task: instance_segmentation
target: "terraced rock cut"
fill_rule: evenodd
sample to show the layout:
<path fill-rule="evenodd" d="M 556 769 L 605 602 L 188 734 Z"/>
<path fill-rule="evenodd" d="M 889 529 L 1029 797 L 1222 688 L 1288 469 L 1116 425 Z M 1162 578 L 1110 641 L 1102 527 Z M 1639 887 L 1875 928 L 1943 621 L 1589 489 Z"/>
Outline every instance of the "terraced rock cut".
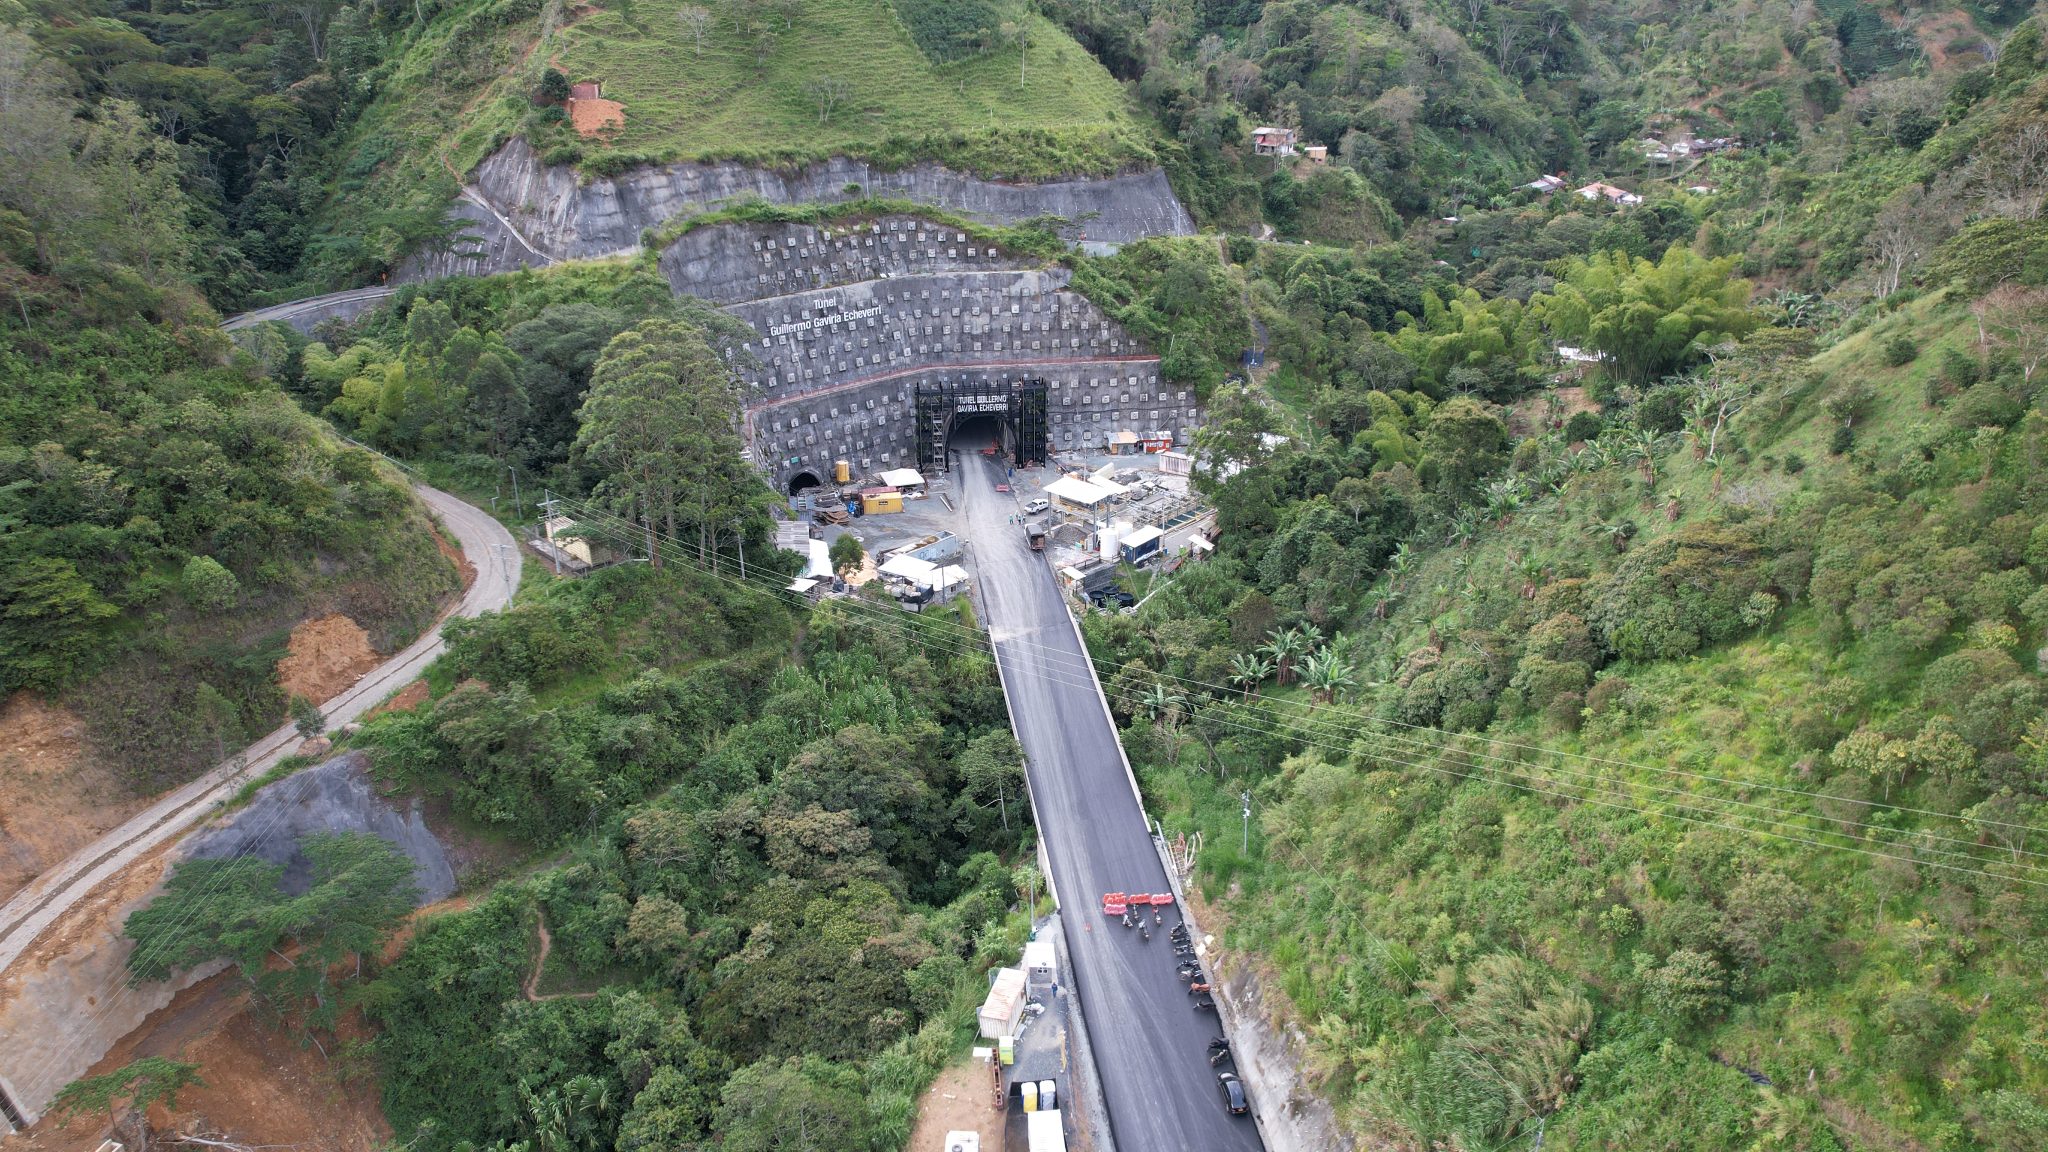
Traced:
<path fill-rule="evenodd" d="M 403 263 L 395 280 L 420 281 L 455 275 L 485 275 L 564 260 L 605 258 L 637 252 L 647 232 L 682 219 L 753 201 L 782 205 L 847 203 L 869 198 L 891 198 L 941 209 L 971 220 L 1003 226 L 1051 216 L 1069 221 L 1077 239 L 1118 244 L 1154 235 L 1192 235 L 1195 223 L 1157 167 L 1119 176 L 1026 183 L 998 183 L 925 162 L 896 170 L 842 156 L 785 172 L 731 162 L 681 163 L 637 169 L 615 178 L 587 180 L 571 166 L 547 164 L 524 139 L 514 138 L 479 165 L 465 196 L 449 210 L 469 231 L 446 250 L 423 252 Z"/>
<path fill-rule="evenodd" d="M 1069 272 L 996 249 L 961 231 L 902 214 L 836 226 L 724 223 L 691 232 L 666 249 L 660 263 L 675 290 L 717 303 L 754 329 L 750 363 L 737 364 L 746 388 L 747 440 L 779 488 L 806 473 L 822 480 L 842 458 L 864 472 L 919 463 L 913 398 L 919 385 L 964 384 L 1002 385 L 1041 379 L 1049 384 L 1047 438 L 1054 451 L 1104 451 L 1118 431 L 1132 431 L 1147 440 L 1185 443 L 1201 416 L 1191 392 L 1160 379 L 1158 356 L 1071 287 Z"/>

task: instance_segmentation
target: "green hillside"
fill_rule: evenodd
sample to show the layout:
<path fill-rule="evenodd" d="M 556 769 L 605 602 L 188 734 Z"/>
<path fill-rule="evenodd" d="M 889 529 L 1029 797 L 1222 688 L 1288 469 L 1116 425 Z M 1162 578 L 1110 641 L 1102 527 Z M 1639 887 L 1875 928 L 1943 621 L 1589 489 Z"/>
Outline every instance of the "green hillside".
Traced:
<path fill-rule="evenodd" d="M 575 164 L 586 174 L 614 174 L 643 163 L 722 159 L 783 166 L 844 154 L 896 166 L 929 159 L 987 176 L 1026 179 L 1111 172 L 1153 161 L 1153 131 L 1113 78 L 1066 33 L 1042 18 L 1002 4 L 985 4 L 994 27 L 969 50 L 935 57 L 923 51 L 887 0 L 817 0 L 772 12 L 762 3 L 687 4 L 674 0 L 545 8 L 528 0 L 492 0 L 443 13 L 423 27 L 401 27 L 386 41 L 370 28 L 362 51 L 386 56 L 365 75 L 364 88 L 375 93 L 339 150 L 337 176 L 316 220 L 327 237 L 314 246 L 316 282 L 359 281 L 436 234 L 456 180 L 515 134 L 526 136 L 549 162 Z M 606 98 L 623 104 L 624 130 L 599 138 L 582 137 L 541 91 L 550 66 L 573 82 L 600 81 Z M 678 14 L 703 13 L 701 40 Z"/>

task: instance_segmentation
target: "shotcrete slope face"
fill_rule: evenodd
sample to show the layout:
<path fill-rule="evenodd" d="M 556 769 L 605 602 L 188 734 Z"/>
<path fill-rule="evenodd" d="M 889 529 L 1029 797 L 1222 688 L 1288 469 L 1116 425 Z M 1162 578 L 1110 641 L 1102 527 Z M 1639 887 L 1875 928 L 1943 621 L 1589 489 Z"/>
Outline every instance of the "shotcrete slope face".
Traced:
<path fill-rule="evenodd" d="M 1034 377 L 1049 381 L 1049 435 L 1055 451 L 1104 450 L 1119 430 L 1184 444 L 1199 416 L 1190 392 L 1160 381 L 1158 359 L 1070 286 L 1066 269 L 1038 267 L 957 232 L 907 215 L 830 226 L 722 224 L 692 231 L 664 252 L 660 263 L 675 290 L 719 303 L 755 330 L 745 358 L 734 358 L 744 384 L 749 442 L 780 487 L 802 472 L 825 478 L 836 460 L 846 460 L 860 473 L 917 463 L 914 397 L 917 385 L 952 382 L 1000 385 Z"/>
<path fill-rule="evenodd" d="M 572 167 L 544 165 L 523 138 L 514 138 L 480 165 L 464 198 L 449 213 L 471 226 L 471 238 L 446 252 L 422 253 L 404 262 L 393 279 L 402 283 L 454 275 L 485 275 L 562 260 L 610 257 L 638 250 L 644 232 L 674 219 L 754 199 L 776 204 L 833 204 L 866 197 L 897 199 L 928 205 L 989 224 L 1010 224 L 1050 215 L 1066 219 L 1090 241 L 1122 243 L 1154 235 L 1192 235 L 1195 225 L 1159 169 L 1116 177 L 1022 184 L 984 180 L 925 163 L 889 172 L 843 156 L 786 173 L 731 163 L 684 163 L 638 169 L 618 177 L 584 182 Z"/>

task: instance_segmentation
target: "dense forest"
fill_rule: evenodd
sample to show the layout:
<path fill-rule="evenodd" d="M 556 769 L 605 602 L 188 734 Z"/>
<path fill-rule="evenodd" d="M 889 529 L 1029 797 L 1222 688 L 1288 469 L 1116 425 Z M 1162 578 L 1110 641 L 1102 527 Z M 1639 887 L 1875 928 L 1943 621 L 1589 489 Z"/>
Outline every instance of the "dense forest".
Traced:
<path fill-rule="evenodd" d="M 793 1115 L 834 1146 L 901 1147 L 922 1085 L 963 1046 L 968 1005 L 1022 937 L 1029 808 L 989 657 L 939 622 L 784 605 L 732 576 L 742 550 L 760 573 L 775 499 L 739 458 L 732 321 L 672 294 L 651 256 L 406 287 L 358 324 L 221 334 L 223 312 L 377 278 L 448 233 L 443 211 L 465 169 L 517 132 L 593 180 L 654 159 L 941 161 L 986 175 L 1076 175 L 1158 162 L 1206 232 L 1086 257 L 1022 230 L 999 241 L 1052 259 L 1208 404 L 1199 485 L 1221 515 L 1217 556 L 1178 573 L 1134 615 L 1089 615 L 1083 626 L 1155 815 L 1209 834 L 1195 874 L 1233 960 L 1257 969 L 1307 1041 L 1311 1085 L 1369 1147 L 2048 1149 L 2048 1041 L 2038 1009 L 2048 924 L 2038 830 L 2048 818 L 2048 423 L 2036 385 L 2048 348 L 2048 45 L 2025 5 L 1443 2 L 734 0 L 578 6 L 505 0 L 352 5 L 0 0 L 0 684 L 71 702 L 145 789 L 175 781 L 283 716 L 271 673 L 291 622 L 338 608 L 394 646 L 423 629 L 456 583 L 394 468 L 330 435 L 339 430 L 482 501 L 507 477 L 560 495 L 649 560 L 574 582 L 535 577 L 507 613 L 453 625 L 427 701 L 352 736 L 388 790 L 433 801 L 513 864 L 465 876 L 464 908 L 429 913 L 380 961 L 412 893 L 384 849 L 351 837 L 311 842 L 312 888 L 288 898 L 265 866 L 189 864 L 131 926 L 138 979 L 223 956 L 280 1024 L 378 1074 L 386 1114 L 408 1148 L 770 1148 Z M 576 141 L 545 94 L 548 59 L 697 67 L 616 139 Z M 1272 124 L 1328 149 L 1327 163 L 1254 154 L 1250 130 Z M 155 1065 L 72 1096 L 174 1091 L 190 1071 Z M 861 78 L 820 50 L 862 31 Z M 723 100 L 762 128 L 706 133 Z M 265 955 L 295 946 L 329 962 L 278 969 Z M 1642 202 L 1571 191 L 1599 179 Z"/>
<path fill-rule="evenodd" d="M 445 799 L 461 822 L 546 865 L 488 884 L 477 900 L 419 923 L 396 962 L 375 964 L 377 945 L 410 907 L 411 869 L 378 839 L 311 841 L 309 891 L 288 901 L 276 896 L 277 869 L 252 858 L 182 864 L 161 898 L 129 921 L 138 979 L 223 956 L 236 962 L 258 1000 L 310 1041 L 349 1048 L 343 1018 L 360 1011 L 380 1027 L 374 1045 L 352 1050 L 381 1076 L 385 1113 L 406 1142 L 422 1148 L 770 1148 L 794 1124 L 839 1147 L 898 1148 L 908 1136 L 916 1093 L 957 1050 L 986 985 L 980 973 L 1020 947 L 1026 924 L 1007 915 L 1037 883 L 1010 866 L 1030 837 L 1021 766 L 988 654 L 954 645 L 934 655 L 923 634 L 946 632 L 936 618 L 877 623 L 869 614 L 817 611 L 798 623 L 779 600 L 730 576 L 635 565 L 549 586 L 509 612 L 455 625 L 428 706 L 380 718 L 357 737 L 387 787 Z M 266 965 L 272 947 L 328 958 L 326 965 Z"/>

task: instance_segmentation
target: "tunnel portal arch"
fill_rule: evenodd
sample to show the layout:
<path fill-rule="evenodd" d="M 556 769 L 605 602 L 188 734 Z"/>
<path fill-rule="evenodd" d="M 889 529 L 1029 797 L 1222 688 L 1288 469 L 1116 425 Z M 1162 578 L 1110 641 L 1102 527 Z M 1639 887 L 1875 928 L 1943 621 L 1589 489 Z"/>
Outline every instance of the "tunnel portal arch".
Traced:
<path fill-rule="evenodd" d="M 800 469 L 789 477 L 786 489 L 788 495 L 795 496 L 807 489 L 819 487 L 823 484 L 822 478 L 814 471 L 809 469 Z"/>
<path fill-rule="evenodd" d="M 1047 382 L 1040 377 L 1013 381 L 943 382 L 917 386 L 914 414 L 919 469 L 927 473 L 951 470 L 950 441 L 963 424 L 977 424 L 981 417 L 994 417 L 1001 428 L 1001 452 L 1016 465 L 1028 467 L 1046 461 L 1048 445 Z"/>

